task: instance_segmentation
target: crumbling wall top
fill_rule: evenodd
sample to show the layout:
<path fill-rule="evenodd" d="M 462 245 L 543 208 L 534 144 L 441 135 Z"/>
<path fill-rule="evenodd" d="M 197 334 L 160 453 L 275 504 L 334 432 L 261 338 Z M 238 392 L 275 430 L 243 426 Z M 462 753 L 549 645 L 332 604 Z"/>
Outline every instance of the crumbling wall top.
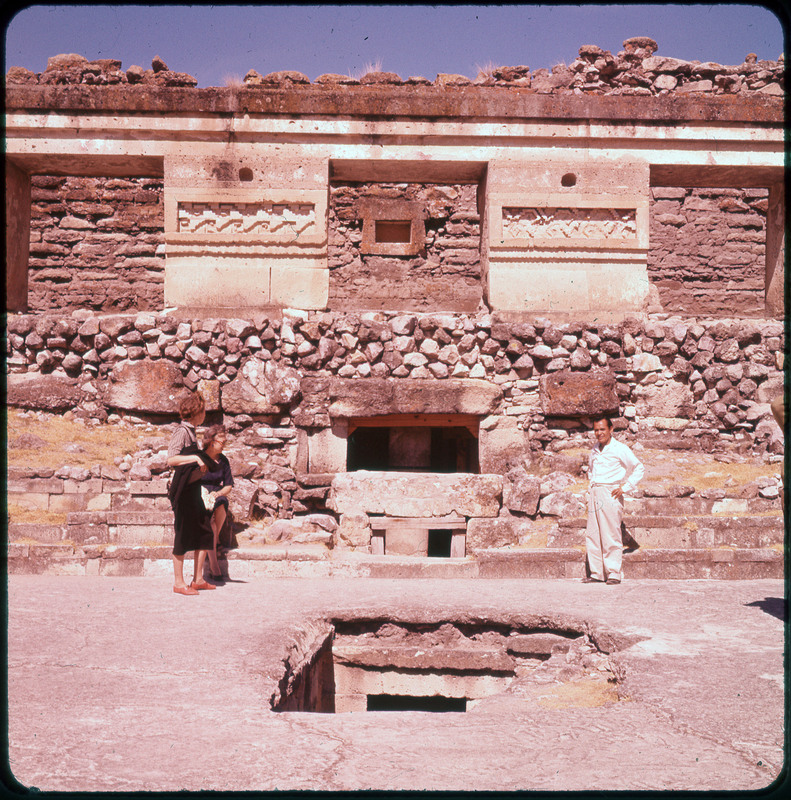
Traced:
<path fill-rule="evenodd" d="M 551 100 L 552 116 L 584 115 L 587 106 L 577 101 L 607 96 L 613 101 L 596 107 L 607 118 L 606 108 L 615 109 L 614 115 L 641 118 L 633 109 L 647 106 L 649 116 L 677 110 L 676 117 L 691 119 L 729 118 L 723 109 L 732 104 L 736 117 L 757 112 L 759 122 L 764 108 L 781 109 L 784 95 L 784 55 L 773 61 L 760 61 L 750 52 L 740 66 L 656 56 L 657 42 L 641 35 L 626 40 L 617 56 L 595 45 L 582 45 L 572 63 L 531 70 L 529 66 L 500 66 L 480 71 L 474 80 L 462 75 L 439 73 L 433 82 L 421 76 L 402 77 L 392 72 L 373 71 L 359 77 L 324 73 L 313 82 L 300 71 L 284 70 L 261 75 L 252 68 L 242 82 L 219 88 L 198 88 L 194 76 L 170 70 L 158 55 L 147 70 L 135 65 L 123 70 L 119 59 L 89 60 L 78 54 L 62 54 L 50 58 L 46 70 L 39 74 L 21 67 L 11 67 L 6 75 L 7 105 L 11 108 L 63 108 L 135 111 L 156 110 L 301 114 L 361 113 L 354 108 L 370 108 L 369 115 L 456 116 L 481 113 L 485 116 L 524 117 L 525 113 L 508 114 L 505 106 L 527 104 L 534 113 L 544 117 L 545 101 Z M 665 98 L 665 104 L 653 102 Z"/>

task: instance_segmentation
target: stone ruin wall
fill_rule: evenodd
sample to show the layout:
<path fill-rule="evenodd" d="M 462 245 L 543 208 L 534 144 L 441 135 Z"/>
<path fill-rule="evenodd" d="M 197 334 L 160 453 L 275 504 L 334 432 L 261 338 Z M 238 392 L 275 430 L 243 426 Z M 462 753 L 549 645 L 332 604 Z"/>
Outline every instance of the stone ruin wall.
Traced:
<path fill-rule="evenodd" d="M 732 448 L 743 453 L 782 453 L 782 441 L 766 404 L 782 390 L 784 328 L 776 321 L 666 319 L 662 321 L 628 318 L 618 326 L 571 323 L 501 323 L 488 315 L 367 313 L 363 314 L 299 313 L 280 318 L 261 314 L 254 319 L 179 319 L 161 312 L 97 317 L 86 312 L 67 319 L 56 315 L 16 315 L 8 319 L 9 404 L 22 408 L 73 409 L 76 415 L 98 423 L 112 413 L 138 418 L 172 419 L 173 397 L 185 388 L 199 388 L 208 399 L 209 417 L 221 415 L 232 432 L 233 469 L 239 481 L 231 499 L 236 518 L 289 519 L 298 514 L 326 513 L 333 475 L 313 472 L 306 451 L 331 430 L 330 401 L 341 396 L 358 398 L 367 409 L 387 407 L 386 377 L 404 380 L 412 397 L 422 396 L 428 412 L 439 387 L 450 404 L 460 390 L 480 408 L 482 471 L 512 476 L 544 467 L 577 475 L 584 457 L 564 453 L 589 449 L 589 430 L 580 418 L 555 416 L 578 401 L 575 396 L 548 398 L 544 382 L 559 374 L 588 376 L 614 393 L 619 436 L 647 447 L 715 451 Z M 73 481 L 146 481 L 167 475 L 165 434 L 135 456 L 98 471 L 64 468 L 56 478 Z M 48 480 L 54 471 L 31 468 L 18 477 Z M 38 376 L 50 379 L 44 388 Z"/>
<path fill-rule="evenodd" d="M 355 310 L 398 309 L 423 312 L 452 308 L 474 313 L 483 301 L 480 251 L 481 227 L 476 185 L 360 184 L 335 182 L 330 192 L 328 262 L 330 273 L 329 308 Z M 154 178 L 103 178 L 33 176 L 28 298 L 30 311 L 89 309 L 109 313 L 134 310 L 155 311 L 163 308 L 164 251 L 162 179 Z M 648 272 L 664 312 L 694 315 L 764 317 L 764 268 L 768 192 L 764 189 L 690 189 L 654 186 L 651 191 Z M 415 205 L 425 217 L 425 248 L 413 256 L 362 253 L 364 202 L 383 200 Z"/>
<path fill-rule="evenodd" d="M 48 176 L 40 175 L 31 177 L 31 221 L 28 300 L 30 311 L 69 311 L 80 308 L 112 313 L 133 310 L 156 310 L 164 307 L 164 227 L 163 180 L 158 178 L 97 178 Z"/>
<path fill-rule="evenodd" d="M 649 220 L 648 276 L 658 291 L 660 303 L 665 311 L 672 313 L 756 317 L 765 315 L 765 252 L 768 191 L 764 189 L 690 189 L 667 187 L 652 187 Z"/>
<path fill-rule="evenodd" d="M 330 272 L 329 308 L 357 310 L 399 309 L 405 311 L 426 311 L 452 309 L 475 312 L 482 301 L 482 283 L 480 253 L 481 228 L 476 185 L 436 185 L 377 183 L 360 184 L 333 183 L 330 191 L 328 261 Z M 370 204 L 372 212 L 399 219 L 416 214 L 425 232 L 424 245 L 415 254 L 395 255 L 382 252 L 365 252 L 377 248 L 364 241 L 363 222 L 365 203 Z"/>

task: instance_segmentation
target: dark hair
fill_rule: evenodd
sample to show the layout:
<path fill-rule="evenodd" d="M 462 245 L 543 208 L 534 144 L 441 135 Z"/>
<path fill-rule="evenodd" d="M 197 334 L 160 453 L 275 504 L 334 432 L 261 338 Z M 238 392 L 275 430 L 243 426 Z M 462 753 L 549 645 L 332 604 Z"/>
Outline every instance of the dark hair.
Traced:
<path fill-rule="evenodd" d="M 604 420 L 607 424 L 608 428 L 613 429 L 613 424 L 612 420 L 609 416 L 602 414 L 598 415 L 594 416 L 592 421 L 595 426 L 596 421 L 597 422 Z"/>
<path fill-rule="evenodd" d="M 202 439 L 203 443 L 203 449 L 206 450 L 218 435 L 227 433 L 225 426 L 222 424 L 217 424 L 212 426 L 211 426 L 204 431 Z"/>
<path fill-rule="evenodd" d="M 205 409 L 205 400 L 200 392 L 197 392 L 189 394 L 182 398 L 179 404 L 179 414 L 182 420 L 186 420 L 192 418 Z"/>

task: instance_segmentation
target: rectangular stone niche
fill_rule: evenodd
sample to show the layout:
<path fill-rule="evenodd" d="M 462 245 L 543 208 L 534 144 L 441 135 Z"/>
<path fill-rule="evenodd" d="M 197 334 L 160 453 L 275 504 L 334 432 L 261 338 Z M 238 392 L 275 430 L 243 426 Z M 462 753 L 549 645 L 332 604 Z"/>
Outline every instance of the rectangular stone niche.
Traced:
<path fill-rule="evenodd" d="M 590 646 L 580 630 L 480 622 L 403 622 L 378 619 L 328 621 L 323 632 L 303 631 L 286 662 L 287 669 L 271 702 L 273 710 L 330 713 L 366 711 L 416 711 L 433 712 L 466 711 L 485 698 L 505 691 L 514 680 L 533 680 L 533 673 L 540 668 L 547 672 L 541 681 L 553 680 L 554 671 L 565 674 L 570 670 L 568 654 L 573 648 L 582 657 Z"/>
<path fill-rule="evenodd" d="M 371 553 L 375 555 L 394 555 L 451 558 L 464 558 L 466 549 L 466 518 L 452 516 L 443 518 L 409 518 L 371 517 Z"/>

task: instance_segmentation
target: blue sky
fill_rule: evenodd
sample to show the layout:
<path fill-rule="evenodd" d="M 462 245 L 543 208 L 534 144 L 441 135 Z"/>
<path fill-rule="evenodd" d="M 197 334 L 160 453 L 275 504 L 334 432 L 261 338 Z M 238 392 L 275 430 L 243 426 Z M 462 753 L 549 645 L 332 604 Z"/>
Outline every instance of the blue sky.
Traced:
<path fill-rule="evenodd" d="M 201 86 L 222 86 L 230 79 L 241 79 L 251 68 L 262 74 L 280 70 L 298 70 L 313 80 L 324 72 L 360 75 L 373 63 L 404 78 L 417 74 L 433 80 L 438 73 L 458 73 L 474 79 L 481 65 L 524 65 L 534 69 L 573 61 L 581 45 L 595 44 L 616 54 L 630 36 L 649 36 L 658 42 L 657 55 L 739 65 L 751 51 L 761 59 L 774 60 L 784 51 L 783 25 L 769 7 L 745 4 L 657 5 L 546 5 L 507 4 L 503 5 L 296 5 L 194 6 L 30 5 L 9 19 L 5 11 L 5 68 L 18 65 L 42 73 L 50 55 L 75 52 L 89 58 L 120 58 L 124 69 L 134 64 L 147 68 L 158 54 L 172 70 L 192 74 Z"/>

